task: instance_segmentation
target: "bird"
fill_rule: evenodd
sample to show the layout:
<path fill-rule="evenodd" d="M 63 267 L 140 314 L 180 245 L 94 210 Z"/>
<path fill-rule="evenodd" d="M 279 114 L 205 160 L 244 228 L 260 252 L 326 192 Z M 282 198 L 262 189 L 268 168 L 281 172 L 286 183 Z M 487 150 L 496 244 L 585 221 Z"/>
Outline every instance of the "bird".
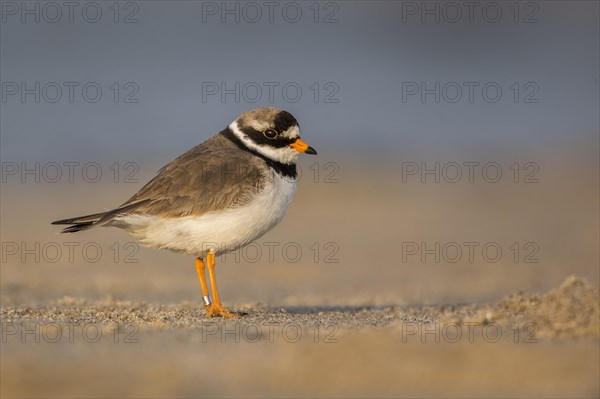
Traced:
<path fill-rule="evenodd" d="M 205 310 L 209 317 L 239 317 L 240 313 L 229 311 L 222 303 L 218 292 L 215 271 L 215 256 L 239 249 L 261 237 L 281 221 L 289 206 L 297 187 L 298 178 L 296 160 L 300 153 L 317 154 L 316 150 L 301 140 L 299 123 L 292 114 L 279 108 L 267 107 L 246 111 L 224 129 L 176 158 L 159 170 L 157 174 L 135 194 L 120 206 L 104 212 L 54 221 L 52 225 L 68 225 L 60 233 L 73 233 L 100 226 L 111 226 L 123 229 L 135 237 L 143 246 L 174 251 L 195 257 L 195 267 L 200 282 Z M 211 300 L 205 273 L 207 265 L 212 295 Z"/>

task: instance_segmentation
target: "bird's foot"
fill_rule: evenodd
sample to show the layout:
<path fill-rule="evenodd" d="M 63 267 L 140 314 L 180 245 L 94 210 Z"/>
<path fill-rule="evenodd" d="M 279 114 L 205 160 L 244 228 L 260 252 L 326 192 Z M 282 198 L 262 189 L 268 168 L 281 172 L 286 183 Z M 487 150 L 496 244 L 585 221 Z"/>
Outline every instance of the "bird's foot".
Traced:
<path fill-rule="evenodd" d="M 208 317 L 215 317 L 234 318 L 239 317 L 243 315 L 243 313 L 231 312 L 226 309 L 220 304 L 214 303 L 205 306 Z"/>

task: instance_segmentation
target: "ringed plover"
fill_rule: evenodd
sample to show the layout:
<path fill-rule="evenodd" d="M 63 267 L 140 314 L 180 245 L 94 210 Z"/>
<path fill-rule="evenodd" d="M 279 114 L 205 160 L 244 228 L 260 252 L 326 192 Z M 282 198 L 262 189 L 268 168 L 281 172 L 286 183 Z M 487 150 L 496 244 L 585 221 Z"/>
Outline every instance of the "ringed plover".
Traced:
<path fill-rule="evenodd" d="M 275 108 L 259 108 L 244 113 L 226 128 L 164 166 L 157 175 L 121 206 L 105 212 L 55 221 L 54 225 L 70 225 L 61 232 L 72 233 L 98 226 L 113 226 L 124 229 L 138 239 L 142 245 L 194 255 L 196 269 L 200 282 L 206 311 L 209 316 L 234 317 L 223 307 L 218 293 L 215 272 L 215 256 L 238 249 L 259 238 L 281 221 L 293 197 L 297 184 L 296 160 L 299 153 L 316 154 L 315 150 L 300 139 L 299 123 L 289 112 Z M 205 275 L 205 260 L 208 267 L 213 299 L 211 300 Z"/>

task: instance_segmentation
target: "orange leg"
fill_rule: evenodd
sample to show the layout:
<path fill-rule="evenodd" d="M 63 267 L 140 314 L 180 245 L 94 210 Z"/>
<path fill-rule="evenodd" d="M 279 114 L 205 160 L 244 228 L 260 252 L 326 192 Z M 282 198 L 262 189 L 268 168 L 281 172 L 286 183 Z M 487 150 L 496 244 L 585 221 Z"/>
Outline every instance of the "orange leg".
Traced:
<path fill-rule="evenodd" d="M 213 252 L 209 252 L 206 257 L 211 285 L 214 301 L 210 307 L 207 311 L 209 316 L 221 316 L 227 318 L 231 318 L 236 316 L 236 314 L 230 312 L 225 309 L 222 304 L 218 293 L 216 280 L 215 269 L 215 256 Z"/>
<path fill-rule="evenodd" d="M 211 305 L 211 300 L 209 295 L 208 288 L 205 275 L 205 266 L 203 260 L 200 258 L 196 258 L 195 263 L 196 270 L 198 275 L 202 290 L 203 296 L 203 300 L 207 313 L 211 312 L 210 311 Z"/>

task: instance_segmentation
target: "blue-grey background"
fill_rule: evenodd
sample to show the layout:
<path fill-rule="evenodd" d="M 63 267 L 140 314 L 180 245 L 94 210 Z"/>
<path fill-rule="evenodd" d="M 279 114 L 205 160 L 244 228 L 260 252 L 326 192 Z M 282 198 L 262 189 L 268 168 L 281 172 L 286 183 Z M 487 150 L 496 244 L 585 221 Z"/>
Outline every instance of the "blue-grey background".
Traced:
<path fill-rule="evenodd" d="M 238 301 L 330 303 L 409 301 L 458 301 L 490 299 L 514 289 L 549 289 L 571 273 L 598 280 L 599 27 L 597 2 L 485 2 L 478 5 L 437 2 L 250 2 L 143 1 L 74 3 L 71 10 L 61 3 L 2 2 L 1 53 L 2 241 L 46 243 L 52 240 L 133 240 L 117 229 L 100 229 L 78 235 L 56 236 L 50 220 L 112 208 L 127 199 L 164 164 L 226 126 L 243 111 L 260 105 L 286 108 L 300 120 L 303 139 L 319 150 L 318 157 L 300 157 L 303 179 L 286 220 L 263 240 L 302 242 L 306 255 L 312 242 L 337 244 L 336 264 L 323 265 L 320 259 L 290 264 L 284 260 L 234 261 L 248 267 L 223 268 L 224 291 L 230 283 Z M 142 248 L 140 265 L 130 265 L 124 270 L 155 279 L 157 293 L 128 290 L 124 279 L 120 288 L 98 285 L 98 275 L 86 281 L 96 286 L 87 290 L 77 284 L 46 293 L 20 286 L 18 275 L 37 279 L 27 257 L 6 257 L 2 271 L 20 297 L 40 300 L 62 294 L 116 294 L 151 300 L 188 298 L 193 287 L 163 281 L 167 276 L 189 276 L 188 257 Z M 425 249 L 450 242 L 498 242 L 505 254 L 499 262 L 468 261 L 446 262 L 431 256 L 407 258 L 402 243 L 425 243 Z M 490 184 L 479 165 L 471 182 L 465 161 L 499 165 L 503 178 Z M 458 183 L 426 173 L 436 166 L 463 165 Z M 536 263 L 523 264 L 523 252 L 511 259 L 512 243 L 537 245 Z M 274 265 L 292 275 L 274 286 L 254 273 L 272 277 Z M 323 276 L 297 292 L 294 279 L 310 280 L 311 268 Z M 89 162 L 100 166 L 102 178 L 92 185 L 95 169 L 82 170 Z M 479 283 L 464 291 L 458 271 Z M 86 271 L 67 261 L 65 272 L 89 276 Z M 326 301 L 318 285 L 339 287 Z M 93 271 L 111 282 L 110 264 Z M 79 162 L 71 180 L 66 162 Z M 420 167 L 416 174 L 406 175 L 406 167 Z M 54 181 L 56 164 L 61 165 L 61 176 Z M 165 271 L 164 263 L 183 265 Z M 152 264 L 159 272 L 147 272 Z"/>
<path fill-rule="evenodd" d="M 261 18 L 255 18 L 256 7 L 231 2 L 228 9 L 238 10 L 239 24 L 220 2 L 172 1 L 143 1 L 121 4 L 117 20 L 112 2 L 97 2 L 103 14 L 98 23 L 87 23 L 82 14 L 85 2 L 74 8 L 72 23 L 68 21 L 67 8 L 61 6 L 62 16 L 57 23 L 44 22 L 43 4 L 39 3 L 40 23 L 27 13 L 22 24 L 22 6 L 15 15 L 3 15 L 1 46 L 1 82 L 49 83 L 79 82 L 73 105 L 68 102 L 66 88 L 59 102 L 34 104 L 31 94 L 23 105 L 17 93 L 2 103 L 2 159 L 44 159 L 111 154 L 139 159 L 145 155 L 174 154 L 218 131 L 245 109 L 263 105 L 286 107 L 298 117 L 305 133 L 323 150 L 350 154 L 361 152 L 396 155 L 408 148 L 425 153 L 503 148 L 506 152 L 598 143 L 598 2 L 589 1 L 520 3 L 516 18 L 514 2 L 497 2 L 484 10 L 485 2 L 473 9 L 472 19 L 466 6 L 460 6 L 461 18 L 453 24 L 455 10 L 442 3 L 427 3 L 440 10 L 439 23 L 416 2 L 340 2 L 320 4 L 317 24 L 313 2 L 297 2 L 284 10 L 285 2 L 276 3 L 269 23 L 268 7 L 259 2 Z M 466 88 L 460 101 L 435 103 L 431 94 L 423 104 L 417 94 L 402 102 L 402 82 L 449 83 L 478 82 L 473 103 L 468 102 Z M 202 96 L 203 82 L 235 84 L 278 82 L 272 104 L 265 85 L 257 103 L 245 101 L 256 97 L 252 90 L 238 102 L 229 94 L 223 103 L 219 95 Z M 134 97 L 139 103 L 115 103 L 109 85 L 134 82 L 140 90 Z M 96 82 L 104 89 L 99 103 L 91 104 L 83 100 L 80 89 L 87 82 Z M 494 81 L 504 90 L 498 103 L 487 103 L 482 96 L 482 85 Z M 290 81 L 299 84 L 303 92 L 297 103 L 285 100 L 281 88 Z M 522 88 L 525 83 L 534 82 L 540 90 L 532 97 L 538 103 L 523 103 L 523 96 L 531 91 Z M 510 86 L 515 82 L 521 83 L 521 99 L 515 104 Z M 322 86 L 332 81 L 339 90 L 332 96 L 336 103 L 322 102 L 335 89 Z M 309 86 L 320 82 L 320 98 L 317 103 Z M 493 16 L 498 6 L 502 13 L 497 22 L 486 22 Z M 290 22 L 298 7 L 303 12 L 297 23 Z M 138 23 L 123 23 L 131 12 Z M 47 18 L 53 18 L 54 10 L 46 9 Z M 96 6 L 85 11 L 93 18 Z M 26 2 L 32 9 L 37 2 Z"/>

